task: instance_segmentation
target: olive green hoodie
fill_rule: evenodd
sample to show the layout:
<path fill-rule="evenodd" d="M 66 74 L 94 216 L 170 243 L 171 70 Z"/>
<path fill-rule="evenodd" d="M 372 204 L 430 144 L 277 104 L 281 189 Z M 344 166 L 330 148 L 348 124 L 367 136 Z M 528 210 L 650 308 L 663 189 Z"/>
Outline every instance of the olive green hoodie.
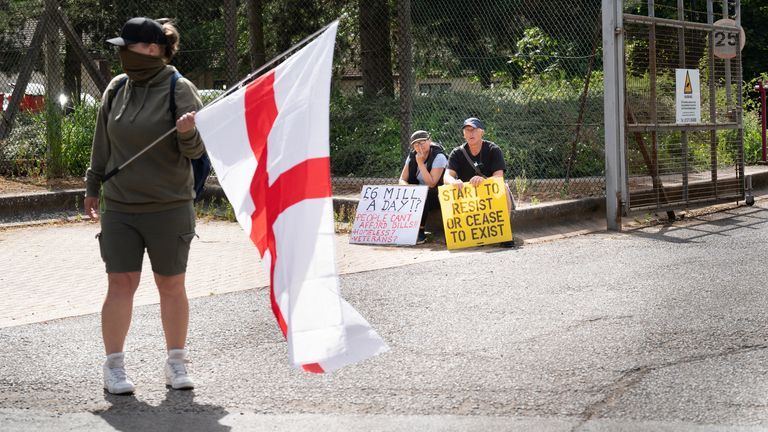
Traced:
<path fill-rule="evenodd" d="M 98 114 L 90 165 L 86 175 L 86 197 L 98 196 L 104 175 L 123 163 L 175 126 L 175 122 L 170 111 L 170 78 L 176 71 L 173 66 L 167 66 L 155 76 L 144 82 L 127 81 L 116 93 L 113 88 L 127 76 L 122 74 L 114 78 L 109 84 L 102 98 L 102 105 Z M 193 176 L 189 159 L 200 157 L 204 151 L 203 143 L 197 129 L 184 133 L 172 133 L 125 167 L 103 185 L 104 202 L 107 210 L 139 213 L 165 210 L 183 205 L 194 199 Z M 192 111 L 197 111 L 203 106 L 193 83 L 181 77 L 177 82 L 175 91 L 176 113 L 177 117 Z"/>

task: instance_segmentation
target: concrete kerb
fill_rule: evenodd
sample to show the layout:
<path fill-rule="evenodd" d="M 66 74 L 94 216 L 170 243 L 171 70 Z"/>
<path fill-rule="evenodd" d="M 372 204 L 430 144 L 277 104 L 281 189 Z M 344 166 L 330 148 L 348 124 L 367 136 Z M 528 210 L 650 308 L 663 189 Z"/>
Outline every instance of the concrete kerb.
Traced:
<path fill-rule="evenodd" d="M 85 189 L 70 189 L 58 191 L 19 194 L 0 197 L 0 221 L 3 221 L 21 218 L 29 219 L 50 212 L 66 211 L 69 212 L 82 212 Z"/>
<path fill-rule="evenodd" d="M 549 226 L 579 222 L 589 219 L 605 219 L 605 197 L 593 197 L 574 200 L 540 204 L 536 206 L 520 208 L 514 212 L 512 221 L 515 232 L 523 235 L 527 232 Z M 85 189 L 71 189 L 60 191 L 22 194 L 0 197 L 0 222 L 22 218 L 30 220 L 50 212 L 82 212 Z M 345 208 L 357 209 L 359 199 L 338 196 L 333 199 L 334 210 L 340 212 Z M 224 198 L 223 190 L 217 185 L 208 185 L 203 196 L 204 201 L 220 200 Z M 429 217 L 428 229 L 435 232 L 443 232 L 439 214 L 435 213 Z M 768 185 L 768 174 L 763 181 Z"/>
<path fill-rule="evenodd" d="M 569 236 L 605 230 L 605 220 L 606 210 L 604 197 L 591 197 L 574 200 L 545 203 L 534 206 L 520 208 L 513 213 L 512 224 L 516 240 L 523 243 L 547 241 Z M 48 221 L 59 220 L 64 217 L 60 212 L 72 217 L 76 213 L 82 213 L 85 189 L 71 189 L 59 191 L 0 196 L 0 225 L 7 226 L 26 225 L 40 221 Z M 759 199 L 768 198 L 768 172 L 750 174 L 752 178 L 753 194 Z M 333 200 L 334 210 L 343 215 L 350 215 L 345 210 L 357 208 L 359 199 L 348 196 L 336 196 Z M 428 216 L 427 230 L 442 236 L 442 222 L 438 211 Z M 203 199 L 208 202 L 225 198 L 222 189 L 216 184 L 207 186 Z M 625 216 L 630 226 L 637 215 L 633 213 Z M 714 203 L 691 207 L 691 210 L 700 207 L 717 207 Z M 55 219 L 51 217 L 51 213 L 56 213 Z"/>
<path fill-rule="evenodd" d="M 580 199 L 540 204 L 536 206 L 520 208 L 513 213 L 512 222 L 515 231 L 523 234 L 527 231 L 547 226 L 577 222 L 587 219 L 605 218 L 605 197 L 591 197 Z M 358 198 L 334 196 L 333 201 L 334 212 L 342 212 L 344 208 L 351 208 L 356 210 L 359 202 Z M 206 187 L 203 198 L 205 200 L 224 198 L 223 190 L 217 185 L 211 185 Z M 427 223 L 428 230 L 439 233 L 443 231 L 438 212 L 429 216 Z"/>
<path fill-rule="evenodd" d="M 752 178 L 752 188 L 764 188 L 768 187 L 768 171 L 764 172 L 759 172 L 747 175 Z"/>
<path fill-rule="evenodd" d="M 554 224 L 577 222 L 586 219 L 605 218 L 605 197 L 590 197 L 575 200 L 544 203 L 535 206 L 519 208 L 513 216 L 512 222 L 518 231 Z M 46 213 L 64 211 L 71 212 L 82 211 L 85 189 L 71 189 L 59 191 L 30 193 L 5 196 L 0 196 L 0 221 L 22 217 L 29 218 Z M 210 179 L 202 198 L 207 201 L 224 199 L 223 191 L 214 179 Z M 752 179 L 752 189 L 762 189 L 768 187 L 768 170 L 753 172 L 746 175 Z M 338 212 L 344 207 L 357 207 L 358 199 L 347 196 L 334 196 L 334 210 Z M 386 179 L 362 179 L 371 184 L 379 184 Z M 441 230 L 440 224 L 433 220 L 431 224 L 436 232 Z"/>

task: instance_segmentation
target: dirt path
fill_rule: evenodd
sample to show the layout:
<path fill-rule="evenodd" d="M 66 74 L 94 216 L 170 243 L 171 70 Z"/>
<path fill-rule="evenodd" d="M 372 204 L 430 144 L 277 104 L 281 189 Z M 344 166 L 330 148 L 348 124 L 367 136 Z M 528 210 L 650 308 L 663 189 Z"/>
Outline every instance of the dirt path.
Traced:
<path fill-rule="evenodd" d="M 11 195 L 23 193 L 40 192 L 68 189 L 76 189 L 85 187 L 83 179 L 78 177 L 73 177 L 58 179 L 46 179 L 42 177 L 0 177 L 0 195 Z"/>

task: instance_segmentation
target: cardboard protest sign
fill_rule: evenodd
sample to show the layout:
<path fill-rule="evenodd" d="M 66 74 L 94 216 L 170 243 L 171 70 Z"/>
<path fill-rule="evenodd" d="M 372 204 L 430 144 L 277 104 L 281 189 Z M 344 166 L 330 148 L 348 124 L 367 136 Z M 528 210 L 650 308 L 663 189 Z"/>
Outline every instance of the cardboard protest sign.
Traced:
<path fill-rule="evenodd" d="M 481 183 L 477 189 L 467 182 L 461 190 L 452 185 L 443 185 L 438 188 L 438 195 L 440 202 L 446 241 L 448 249 L 455 249 L 503 242 L 513 240 L 506 198 L 506 188 L 501 177 L 492 177 Z"/>
<path fill-rule="evenodd" d="M 364 185 L 362 189 L 357 211 L 350 236 L 350 243 L 412 245 L 416 243 L 419 226 L 427 195 L 427 186 Z"/>

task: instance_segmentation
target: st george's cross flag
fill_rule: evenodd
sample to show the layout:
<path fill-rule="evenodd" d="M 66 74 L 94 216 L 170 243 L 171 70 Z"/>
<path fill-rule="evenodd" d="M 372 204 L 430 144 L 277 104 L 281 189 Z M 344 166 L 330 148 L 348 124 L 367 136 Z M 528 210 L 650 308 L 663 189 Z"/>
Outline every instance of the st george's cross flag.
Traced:
<path fill-rule="evenodd" d="M 239 223 L 257 247 L 270 278 L 270 298 L 273 312 L 287 341 L 290 364 L 310 372 L 328 372 L 387 351 L 388 347 L 366 320 L 340 296 L 335 259 L 335 239 L 330 177 L 329 128 L 330 83 L 335 36 L 338 25 L 337 20 L 311 43 L 259 78 L 197 114 L 196 125 L 203 139 L 219 182 L 232 206 Z"/>

